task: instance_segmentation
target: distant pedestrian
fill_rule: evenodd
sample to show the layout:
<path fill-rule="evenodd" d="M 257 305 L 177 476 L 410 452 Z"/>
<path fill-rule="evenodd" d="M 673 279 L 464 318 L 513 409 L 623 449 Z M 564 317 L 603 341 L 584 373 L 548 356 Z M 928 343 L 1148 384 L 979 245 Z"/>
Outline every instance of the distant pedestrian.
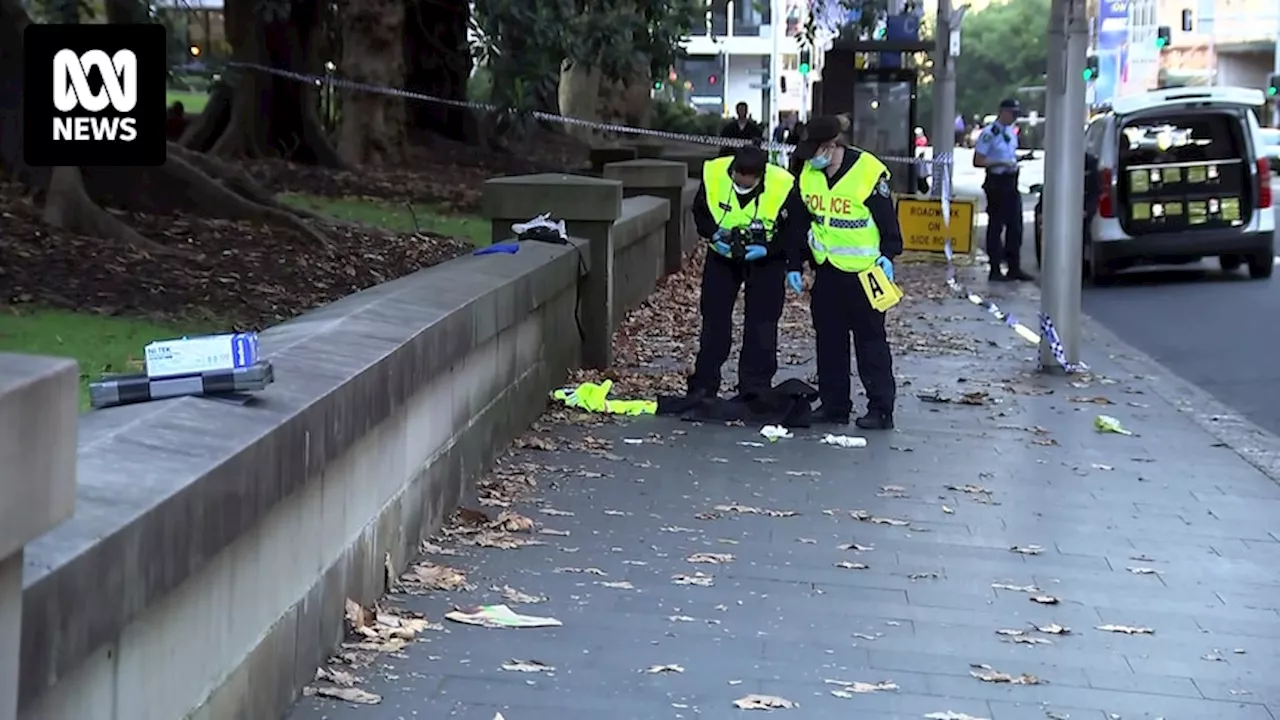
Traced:
<path fill-rule="evenodd" d="M 739 102 L 735 107 L 736 118 L 725 125 L 721 132 L 721 137 L 753 141 L 757 143 L 763 143 L 765 134 L 763 127 L 749 116 L 749 106 L 744 102 Z M 722 146 L 719 157 L 733 156 L 738 147 Z"/>

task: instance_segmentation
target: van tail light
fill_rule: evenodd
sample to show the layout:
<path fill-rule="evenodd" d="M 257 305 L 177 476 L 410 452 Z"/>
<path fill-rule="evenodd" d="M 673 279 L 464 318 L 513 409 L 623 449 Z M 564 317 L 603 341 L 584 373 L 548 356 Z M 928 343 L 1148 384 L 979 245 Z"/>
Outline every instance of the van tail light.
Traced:
<path fill-rule="evenodd" d="M 1273 202 L 1271 182 L 1271 172 L 1269 160 L 1265 158 L 1259 158 L 1257 161 L 1257 180 L 1259 203 L 1259 208 L 1265 209 L 1271 207 Z"/>
<path fill-rule="evenodd" d="M 1099 215 L 1104 218 L 1111 219 L 1115 217 L 1115 211 L 1112 187 L 1113 177 L 1112 169 L 1108 168 L 1101 168 L 1099 172 L 1100 186 L 1100 195 L 1098 209 Z"/>

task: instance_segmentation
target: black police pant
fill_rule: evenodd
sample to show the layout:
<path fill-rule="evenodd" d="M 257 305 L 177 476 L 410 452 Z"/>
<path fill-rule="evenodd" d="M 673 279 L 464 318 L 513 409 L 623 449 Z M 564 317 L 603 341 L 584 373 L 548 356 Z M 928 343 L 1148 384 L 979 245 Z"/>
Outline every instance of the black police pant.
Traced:
<path fill-rule="evenodd" d="M 986 249 L 994 272 L 1002 261 L 1012 270 L 1020 269 L 1023 224 L 1021 195 L 1018 189 L 1016 174 L 1002 175 L 988 175 L 983 187 L 986 195 L 989 226 L 987 230 Z"/>
<path fill-rule="evenodd" d="M 815 330 L 819 394 L 825 414 L 839 416 L 851 414 L 852 407 L 850 369 L 851 345 L 856 354 L 857 370 L 867 396 L 869 413 L 893 414 L 896 391 L 891 352 L 888 344 L 884 314 L 872 308 L 856 274 L 843 272 L 824 262 L 817 266 L 811 295 L 811 314 Z"/>
<path fill-rule="evenodd" d="M 777 334 L 784 300 L 786 265 L 782 257 L 772 257 L 753 262 L 740 262 L 708 252 L 704 266 L 700 304 L 702 323 L 699 348 L 693 376 L 689 380 L 689 391 L 716 395 L 719 391 L 722 379 L 721 370 L 729 355 L 732 343 L 733 311 L 740 290 L 745 284 L 745 300 L 743 338 L 739 363 L 739 391 L 745 394 L 761 393 L 770 389 L 777 370 Z"/>

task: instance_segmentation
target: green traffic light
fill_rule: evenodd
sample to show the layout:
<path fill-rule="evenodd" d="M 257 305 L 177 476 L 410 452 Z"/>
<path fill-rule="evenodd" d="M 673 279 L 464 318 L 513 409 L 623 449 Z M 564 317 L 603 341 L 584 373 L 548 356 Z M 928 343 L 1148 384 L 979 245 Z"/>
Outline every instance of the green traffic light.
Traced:
<path fill-rule="evenodd" d="M 1093 79 L 1093 72 L 1089 69 L 1085 69 L 1083 72 L 1083 79 L 1087 82 Z"/>
<path fill-rule="evenodd" d="M 654 89 L 657 90 L 661 90 L 663 87 L 663 83 L 660 81 L 655 81 L 654 84 Z"/>
<path fill-rule="evenodd" d="M 1276 87 L 1272 86 L 1267 89 L 1267 95 L 1273 97 L 1277 95 L 1280 90 Z"/>
<path fill-rule="evenodd" d="M 799 72 L 803 75 L 807 75 L 810 71 L 810 65 L 807 63 L 803 63 L 799 65 Z"/>
<path fill-rule="evenodd" d="M 1156 42 L 1156 46 L 1158 49 L 1162 49 L 1166 46 L 1167 40 L 1161 37 L 1157 37 Z"/>

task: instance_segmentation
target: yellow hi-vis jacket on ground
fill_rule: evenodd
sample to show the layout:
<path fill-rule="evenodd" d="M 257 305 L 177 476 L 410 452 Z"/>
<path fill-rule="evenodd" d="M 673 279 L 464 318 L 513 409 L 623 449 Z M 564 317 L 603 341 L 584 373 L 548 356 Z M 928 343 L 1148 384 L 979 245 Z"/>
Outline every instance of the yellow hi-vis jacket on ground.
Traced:
<path fill-rule="evenodd" d="M 762 221 L 766 231 L 766 237 L 771 240 L 778 215 L 795 185 L 795 179 L 787 170 L 772 164 L 766 165 L 762 191 L 744 206 L 740 205 L 729 171 L 733 157 L 724 157 L 704 162 L 702 173 L 708 207 L 721 228 L 745 228 L 755 220 Z"/>
<path fill-rule="evenodd" d="M 835 268 L 844 272 L 857 273 L 872 267 L 880 254 L 880 234 L 865 203 L 866 198 L 875 190 L 882 177 L 889 175 L 886 166 L 869 152 L 862 151 L 852 168 L 832 187 L 828 187 L 828 179 L 825 172 L 806 165 L 800 176 L 800 189 L 812 218 L 809 243 L 815 264 L 828 262 Z"/>

